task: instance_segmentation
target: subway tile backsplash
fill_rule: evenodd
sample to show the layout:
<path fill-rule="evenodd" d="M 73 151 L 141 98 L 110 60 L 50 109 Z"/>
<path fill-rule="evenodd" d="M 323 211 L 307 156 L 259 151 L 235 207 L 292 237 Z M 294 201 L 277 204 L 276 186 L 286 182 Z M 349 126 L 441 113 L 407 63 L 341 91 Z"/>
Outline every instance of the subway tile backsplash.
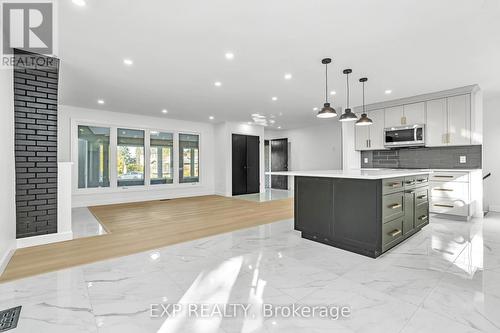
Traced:
<path fill-rule="evenodd" d="M 467 169 L 482 168 L 482 145 L 475 145 L 473 146 L 433 147 L 411 148 L 404 148 L 391 150 L 363 151 L 361 154 L 361 168 L 434 168 Z M 466 156 L 466 163 L 460 163 L 460 156 Z"/>

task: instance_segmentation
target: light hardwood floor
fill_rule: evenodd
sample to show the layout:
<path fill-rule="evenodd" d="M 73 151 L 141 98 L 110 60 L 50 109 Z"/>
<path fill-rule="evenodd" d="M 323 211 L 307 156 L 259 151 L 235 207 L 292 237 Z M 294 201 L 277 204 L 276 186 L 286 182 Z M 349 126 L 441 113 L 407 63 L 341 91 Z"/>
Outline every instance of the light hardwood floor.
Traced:
<path fill-rule="evenodd" d="M 17 250 L 0 279 L 0 283 L 39 274 L 135 253 L 195 239 L 286 219 L 293 218 L 293 199 L 278 200 L 258 203 L 219 196 L 205 196 L 161 201 L 152 201 L 90 207 L 91 212 L 96 216 L 109 234 L 38 246 Z"/>

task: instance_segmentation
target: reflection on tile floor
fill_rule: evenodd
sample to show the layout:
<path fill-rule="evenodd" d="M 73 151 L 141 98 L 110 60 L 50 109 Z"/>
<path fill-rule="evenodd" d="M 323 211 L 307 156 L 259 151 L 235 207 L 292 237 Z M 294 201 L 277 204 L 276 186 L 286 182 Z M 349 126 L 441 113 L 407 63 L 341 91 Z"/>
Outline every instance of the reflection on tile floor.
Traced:
<path fill-rule="evenodd" d="M 93 236 L 106 234 L 106 232 L 101 225 L 87 207 L 83 207 L 79 208 L 72 208 L 72 224 L 73 238 L 81 238 Z"/>
<path fill-rule="evenodd" d="M 284 221 L 206 238 L 133 255 L 24 279 L 0 285 L 0 309 L 23 305 L 17 332 L 246 332 L 487 332 L 500 332 L 500 214 L 491 213 L 483 220 L 461 222 L 433 219 L 430 225 L 412 238 L 376 260 L 303 239 L 292 228 L 292 221 Z M 249 316 L 196 318 L 183 311 L 173 318 L 151 318 L 151 304 L 228 304 L 243 303 L 252 305 Z M 267 303 L 277 305 L 293 304 L 349 306 L 352 310 L 351 317 L 341 319 L 268 317 L 262 315 L 261 306 Z"/>
<path fill-rule="evenodd" d="M 291 198 L 293 198 L 294 194 L 292 190 L 288 190 L 270 189 L 268 188 L 262 193 L 249 194 L 234 196 L 234 198 L 250 201 L 257 202 L 261 202 Z"/>

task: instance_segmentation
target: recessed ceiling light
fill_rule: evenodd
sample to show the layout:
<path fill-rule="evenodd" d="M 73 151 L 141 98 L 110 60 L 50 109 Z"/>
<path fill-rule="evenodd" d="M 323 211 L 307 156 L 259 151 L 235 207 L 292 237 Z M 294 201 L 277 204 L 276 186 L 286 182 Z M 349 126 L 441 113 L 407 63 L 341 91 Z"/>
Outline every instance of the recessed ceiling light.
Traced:
<path fill-rule="evenodd" d="M 167 109 L 163 109 L 162 112 L 163 113 L 165 114 L 169 112 L 168 111 Z"/>
<path fill-rule="evenodd" d="M 272 97 L 272 101 L 276 101 L 279 99 L 276 97 Z"/>
<path fill-rule="evenodd" d="M 209 116 L 210 121 L 211 120 L 214 120 L 214 116 Z"/>
<path fill-rule="evenodd" d="M 280 129 L 283 127 L 279 126 L 276 128 Z"/>
<path fill-rule="evenodd" d="M 385 90 L 385 94 L 391 94 L 392 92 L 392 90 L 388 89 L 389 90 Z"/>
<path fill-rule="evenodd" d="M 73 3 L 78 6 L 82 7 L 86 5 L 86 4 L 85 0 L 72 0 Z"/>
<path fill-rule="evenodd" d="M 336 91 L 331 91 L 330 94 L 332 95 L 336 95 Z"/>
<path fill-rule="evenodd" d="M 292 78 L 292 74 L 291 73 L 287 73 L 284 75 L 284 79 L 287 80 L 293 79 Z"/>
<path fill-rule="evenodd" d="M 126 59 L 123 59 L 123 63 L 128 66 L 134 65 L 133 64 L 133 60 L 128 58 L 124 58 Z"/>
<path fill-rule="evenodd" d="M 105 103 L 103 99 L 99 99 L 98 98 L 97 103 L 102 105 L 103 104 Z"/>
<path fill-rule="evenodd" d="M 214 85 L 217 87 L 219 87 L 223 84 L 219 81 L 215 81 L 217 82 L 214 82 Z"/>
<path fill-rule="evenodd" d="M 234 53 L 230 52 L 226 52 L 228 53 L 225 53 L 225 58 L 229 60 L 235 59 L 234 58 Z"/>
<path fill-rule="evenodd" d="M 313 111 L 317 111 L 320 109 L 317 107 L 315 107 L 314 106 Z"/>

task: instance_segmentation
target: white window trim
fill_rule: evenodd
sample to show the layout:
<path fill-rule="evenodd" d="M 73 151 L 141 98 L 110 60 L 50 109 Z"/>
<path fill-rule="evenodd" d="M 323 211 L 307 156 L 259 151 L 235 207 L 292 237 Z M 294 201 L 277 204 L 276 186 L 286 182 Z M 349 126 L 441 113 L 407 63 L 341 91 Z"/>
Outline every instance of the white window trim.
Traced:
<path fill-rule="evenodd" d="M 115 193 L 134 192 L 201 187 L 203 186 L 202 158 L 201 154 L 202 150 L 202 136 L 200 132 L 185 130 L 176 130 L 164 128 L 141 126 L 132 126 L 113 122 L 86 120 L 88 119 L 73 119 L 72 117 L 71 122 L 70 136 L 71 140 L 70 149 L 70 155 L 73 162 L 73 195 Z M 110 187 L 84 188 L 78 188 L 78 125 L 88 126 L 105 127 L 110 128 L 110 147 L 109 151 Z M 144 164 L 144 185 L 121 187 L 117 187 L 117 128 L 140 130 L 145 131 L 144 154 Z M 150 172 L 149 168 L 150 158 L 150 131 L 156 131 L 168 133 L 172 133 L 174 146 L 173 150 L 174 158 L 174 176 L 173 183 L 169 184 L 150 184 Z M 198 144 L 200 152 L 198 156 L 199 169 L 198 182 L 183 183 L 179 183 L 179 134 L 190 134 L 197 135 L 199 140 Z"/>

